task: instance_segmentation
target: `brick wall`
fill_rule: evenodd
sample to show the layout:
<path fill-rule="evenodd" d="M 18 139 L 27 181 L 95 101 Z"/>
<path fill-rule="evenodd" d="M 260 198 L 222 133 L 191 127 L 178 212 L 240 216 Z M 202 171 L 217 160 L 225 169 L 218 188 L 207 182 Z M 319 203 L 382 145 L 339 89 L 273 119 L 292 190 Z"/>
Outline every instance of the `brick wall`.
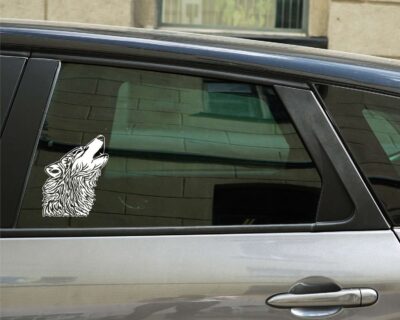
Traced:
<path fill-rule="evenodd" d="M 41 218 L 42 186 L 46 179 L 43 167 L 60 159 L 72 146 L 64 152 L 51 150 L 51 145 L 55 143 L 82 145 L 87 143 L 99 134 L 105 135 L 107 147 L 111 150 L 119 149 L 136 151 L 223 157 L 229 159 L 283 161 L 311 161 L 290 123 L 276 123 L 272 121 L 251 121 L 247 119 L 234 119 L 227 117 L 213 117 L 206 113 L 206 97 L 203 93 L 203 78 L 154 72 L 79 65 L 64 65 L 55 90 L 46 120 L 42 138 L 49 140 L 48 147 L 39 149 L 36 155 L 21 213 L 19 225 L 91 227 L 211 225 L 212 221 L 213 189 L 216 184 L 272 182 L 320 187 L 320 179 L 315 169 L 287 169 L 248 164 L 237 165 L 232 161 L 224 162 L 184 161 L 182 157 L 162 159 L 155 156 L 145 159 L 139 156 L 124 156 L 110 151 L 110 158 L 100 177 L 96 191 L 96 202 L 89 217 L 84 219 Z"/>

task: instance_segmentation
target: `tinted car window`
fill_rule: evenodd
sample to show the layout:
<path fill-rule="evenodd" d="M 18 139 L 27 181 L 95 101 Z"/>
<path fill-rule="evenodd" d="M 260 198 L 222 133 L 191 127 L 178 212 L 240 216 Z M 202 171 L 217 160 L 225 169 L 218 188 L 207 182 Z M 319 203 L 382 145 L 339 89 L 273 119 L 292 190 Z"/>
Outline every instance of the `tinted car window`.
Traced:
<path fill-rule="evenodd" d="M 13 98 L 17 90 L 18 83 L 21 76 L 26 59 L 20 57 L 0 56 L 0 82 L 1 86 L 0 105 L 0 131 L 2 131 L 10 109 Z"/>
<path fill-rule="evenodd" d="M 100 66 L 64 64 L 44 123 L 18 221 L 18 227 L 142 227 L 262 224 L 314 222 L 321 188 L 321 180 L 315 167 L 281 102 L 272 87 L 175 74 Z M 86 207 L 90 209 L 88 217 L 63 217 L 63 213 L 83 212 Z M 95 145 L 90 164 L 81 162 Z M 95 179 L 87 182 L 92 168 L 98 168 Z M 54 213 L 58 217 L 43 217 L 47 212 Z M 82 191 L 86 197 L 80 198 L 75 195 Z"/>
<path fill-rule="evenodd" d="M 400 99 L 393 97 L 374 93 L 331 86 L 319 86 L 319 90 L 329 111 L 340 130 L 342 136 L 362 171 L 368 179 L 374 191 L 394 224 L 400 225 Z"/>

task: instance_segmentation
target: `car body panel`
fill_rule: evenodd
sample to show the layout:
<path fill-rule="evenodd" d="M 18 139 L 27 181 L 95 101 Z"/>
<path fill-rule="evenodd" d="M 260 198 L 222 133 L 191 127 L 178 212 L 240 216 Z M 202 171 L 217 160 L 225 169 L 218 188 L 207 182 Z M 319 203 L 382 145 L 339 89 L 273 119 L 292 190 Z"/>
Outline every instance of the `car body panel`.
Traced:
<path fill-rule="evenodd" d="M 1 265 L 2 275 L 2 317 L 35 316 L 40 315 L 45 318 L 75 314 L 78 318 L 135 319 L 190 319 L 293 319 L 288 309 L 277 309 L 265 305 L 265 300 L 274 294 L 287 292 L 293 284 L 304 278 L 312 276 L 325 276 L 344 288 L 354 288 L 363 287 L 375 289 L 379 295 L 378 303 L 368 307 L 343 309 L 334 319 L 396 319 L 400 317 L 400 311 L 397 303 L 400 299 L 400 247 L 397 239 L 391 231 L 368 231 L 364 232 L 348 232 L 276 234 L 210 235 L 143 237 L 46 238 L 1 239 L 2 255 Z"/>

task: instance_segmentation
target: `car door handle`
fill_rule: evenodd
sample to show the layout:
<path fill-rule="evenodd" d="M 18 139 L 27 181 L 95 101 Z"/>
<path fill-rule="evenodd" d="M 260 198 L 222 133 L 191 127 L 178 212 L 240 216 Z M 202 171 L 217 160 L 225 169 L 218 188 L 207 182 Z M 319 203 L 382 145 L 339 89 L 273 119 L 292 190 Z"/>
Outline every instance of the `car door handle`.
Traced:
<path fill-rule="evenodd" d="M 298 294 L 287 293 L 274 295 L 266 301 L 268 305 L 278 308 L 298 308 L 321 307 L 358 307 L 372 305 L 377 301 L 378 295 L 375 290 L 366 288 L 357 288 L 353 289 L 343 289 L 338 291 L 318 293 Z"/>

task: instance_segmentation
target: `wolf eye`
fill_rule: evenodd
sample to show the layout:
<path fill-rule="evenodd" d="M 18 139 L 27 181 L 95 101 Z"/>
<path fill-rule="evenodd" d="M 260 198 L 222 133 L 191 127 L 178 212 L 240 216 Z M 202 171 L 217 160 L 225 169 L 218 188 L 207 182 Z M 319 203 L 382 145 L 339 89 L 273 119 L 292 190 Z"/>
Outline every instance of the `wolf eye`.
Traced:
<path fill-rule="evenodd" d="M 80 151 L 84 148 L 80 147 L 78 148 L 77 148 L 71 151 L 70 154 L 71 155 L 73 156 L 80 152 Z"/>
<path fill-rule="evenodd" d="M 55 169 L 51 170 L 51 173 L 57 173 L 60 171 L 58 169 Z"/>

